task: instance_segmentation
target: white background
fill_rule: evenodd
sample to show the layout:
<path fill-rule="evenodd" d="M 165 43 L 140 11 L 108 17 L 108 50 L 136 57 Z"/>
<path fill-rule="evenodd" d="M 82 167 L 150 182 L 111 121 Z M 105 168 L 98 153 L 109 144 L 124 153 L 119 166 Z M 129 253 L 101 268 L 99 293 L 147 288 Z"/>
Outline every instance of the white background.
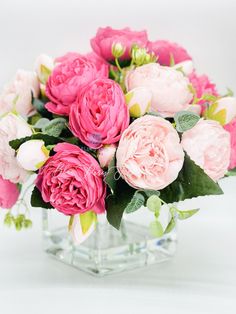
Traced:
<path fill-rule="evenodd" d="M 179 230 L 180 240 L 178 253 L 172 262 L 142 270 L 103 279 L 96 279 L 47 258 L 41 251 L 40 214 L 36 211 L 33 216 L 34 228 L 30 231 L 19 233 L 0 227 L 0 314 L 27 313 L 37 314 L 42 313 L 172 313 L 213 313 L 236 314 L 236 216 L 235 199 L 236 179 L 232 178 L 222 182 L 226 193 L 225 197 L 219 197 L 190 202 L 192 206 L 200 205 L 202 209 L 200 213 L 187 222 L 182 223 Z M 95 33 L 98 26 L 107 26 L 120 27 L 129 26 L 137 30 L 147 28 L 151 39 L 169 39 L 185 46 L 194 58 L 198 72 L 208 74 L 222 91 L 226 85 L 236 91 L 236 0 L 209 1 L 200 0 L 194 1 L 187 0 L 169 1 L 148 0 L 136 1 L 112 0 L 108 1 L 74 0 L 52 1 L 0 0 L 0 87 L 13 76 L 17 68 L 31 69 L 36 56 L 42 52 L 55 56 L 62 54 L 69 50 L 89 51 L 89 40 Z"/>

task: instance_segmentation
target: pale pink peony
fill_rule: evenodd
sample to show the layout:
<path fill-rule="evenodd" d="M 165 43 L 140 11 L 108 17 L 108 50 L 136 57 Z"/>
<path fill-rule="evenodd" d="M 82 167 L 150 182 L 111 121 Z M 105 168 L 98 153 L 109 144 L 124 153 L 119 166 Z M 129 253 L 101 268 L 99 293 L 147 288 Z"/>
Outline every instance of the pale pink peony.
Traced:
<path fill-rule="evenodd" d="M 236 168 L 236 119 L 235 119 L 228 124 L 224 126 L 224 129 L 228 132 L 229 132 L 231 139 L 231 151 L 230 162 L 229 169 L 233 169 Z"/>
<path fill-rule="evenodd" d="M 9 180 L 14 183 L 21 183 L 25 182 L 28 177 L 28 172 L 23 169 L 17 162 L 15 155 L 15 151 L 10 147 L 9 142 L 14 139 L 21 138 L 32 135 L 31 129 L 23 119 L 11 113 L 6 116 L 0 120 L 0 175 L 5 179 Z"/>
<path fill-rule="evenodd" d="M 169 122 L 163 118 L 150 115 L 146 115 L 135 120 L 124 132 L 119 143 L 116 155 L 117 161 L 117 167 L 122 177 L 128 184 L 137 189 L 144 189 L 159 190 L 164 188 L 174 181 L 177 177 L 183 165 L 184 157 L 184 153 L 180 144 L 180 140 L 178 134 L 170 122 Z"/>
<path fill-rule="evenodd" d="M 192 94 L 190 92 L 188 87 L 189 81 L 181 72 L 174 69 L 170 67 L 163 67 L 156 63 L 151 63 L 139 67 L 132 71 L 127 74 L 126 81 L 126 86 L 128 91 L 138 87 L 144 87 L 148 89 L 152 92 L 151 110 L 159 113 L 165 117 L 173 117 L 175 113 L 182 110 L 186 110 L 192 98 Z"/>
<path fill-rule="evenodd" d="M 122 45 L 125 50 L 124 54 L 121 58 L 122 60 L 126 60 L 131 58 L 130 54 L 132 46 L 136 44 L 140 47 L 146 47 L 146 45 L 148 40 L 146 31 L 133 31 L 129 28 L 126 28 L 118 30 L 112 29 L 110 26 L 105 28 L 99 28 L 95 37 L 91 39 L 91 46 L 94 52 L 105 60 L 110 61 L 114 60 L 114 56 L 112 54 L 112 48 L 113 44 L 118 43 Z"/>
<path fill-rule="evenodd" d="M 112 160 L 116 152 L 117 146 L 118 145 L 112 144 L 110 145 L 105 145 L 98 150 L 97 155 L 100 165 L 103 168 L 107 168 L 110 163 Z"/>
<path fill-rule="evenodd" d="M 39 94 L 39 82 L 36 73 L 22 70 L 18 70 L 12 82 L 5 86 L 1 95 L 0 96 L 0 116 L 12 111 L 16 111 L 21 115 L 25 117 L 32 115 L 35 111 L 32 105 L 32 95 L 37 98 Z"/>
<path fill-rule="evenodd" d="M 69 118 L 69 122 L 70 128 L 73 134 L 89 147 L 95 149 L 101 148 L 104 144 L 112 144 L 118 142 L 122 133 L 129 125 L 129 114 L 127 104 L 126 106 L 124 95 L 120 86 L 115 82 L 109 79 L 99 79 L 93 82 L 92 82 L 85 87 L 78 97 L 76 101 L 72 106 Z"/>
<path fill-rule="evenodd" d="M 46 163 L 39 171 L 36 181 L 36 185 L 42 195 L 43 200 L 50 203 L 54 208 L 66 215 L 73 215 L 86 212 L 91 210 L 98 214 L 105 212 L 105 202 L 106 188 L 103 179 L 103 172 L 98 163 L 90 154 L 84 151 L 77 146 L 66 143 L 57 144 L 54 150 L 57 153 L 49 158 Z"/>
<path fill-rule="evenodd" d="M 0 174 L 0 208 L 9 209 L 14 206 L 18 199 L 20 193 L 18 188 L 16 184 L 13 183 L 8 180 L 3 179 L 3 178 Z"/>
<path fill-rule="evenodd" d="M 85 56 L 80 55 L 76 53 L 70 53 L 60 58 L 56 59 L 57 62 L 59 62 L 50 75 L 46 85 L 46 94 L 50 101 L 46 105 L 46 109 L 49 111 L 59 115 L 69 115 L 71 105 L 76 99 L 78 95 L 82 88 L 92 81 L 100 77 L 108 76 L 107 75 L 106 71 L 100 69 L 98 70 L 99 67 L 96 62 L 92 61 Z"/>
<path fill-rule="evenodd" d="M 223 177 L 227 171 L 229 165 L 230 157 L 230 136 L 224 129 L 217 121 L 209 120 L 205 120 L 201 119 L 193 128 L 183 133 L 182 138 L 182 145 L 184 149 L 192 160 L 204 170 L 209 177 L 216 181 Z"/>
<path fill-rule="evenodd" d="M 188 53 L 184 48 L 175 43 L 170 42 L 165 40 L 158 40 L 154 42 L 149 42 L 147 47 L 150 52 L 154 52 L 157 57 L 158 57 L 158 61 L 161 65 L 170 66 L 171 56 L 173 57 L 175 64 L 188 60 L 192 60 L 191 56 Z"/>

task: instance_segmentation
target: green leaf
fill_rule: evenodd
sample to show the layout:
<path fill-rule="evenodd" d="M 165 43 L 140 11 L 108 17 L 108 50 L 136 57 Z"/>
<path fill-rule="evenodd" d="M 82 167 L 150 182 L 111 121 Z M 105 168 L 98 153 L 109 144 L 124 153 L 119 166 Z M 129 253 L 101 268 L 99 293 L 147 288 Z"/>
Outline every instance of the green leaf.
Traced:
<path fill-rule="evenodd" d="M 41 129 L 43 128 L 50 123 L 50 120 L 46 118 L 42 118 L 38 120 L 33 126 L 33 128 Z"/>
<path fill-rule="evenodd" d="M 44 199 L 43 201 L 42 196 L 40 192 L 37 188 L 38 187 L 34 187 L 34 188 L 31 195 L 31 206 L 34 207 L 38 207 L 47 209 L 51 209 L 53 208 L 51 204 L 49 203 L 44 202 Z"/>
<path fill-rule="evenodd" d="M 194 197 L 210 195 L 219 195 L 223 194 L 223 192 L 219 185 L 215 182 L 205 173 L 203 169 L 194 163 L 186 153 L 184 164 L 182 169 L 180 172 L 178 178 L 174 182 L 164 189 L 160 191 L 161 193 L 160 198 L 167 203 L 172 203 L 187 199 L 190 199 Z"/>
<path fill-rule="evenodd" d="M 96 221 L 97 217 L 97 216 L 93 211 L 89 211 L 79 215 L 82 231 L 83 234 L 86 234 L 90 228 L 92 224 Z"/>
<path fill-rule="evenodd" d="M 43 116 L 44 117 L 51 119 L 52 117 L 52 113 L 48 111 L 45 107 L 45 104 L 49 101 L 46 99 L 40 99 L 32 97 L 32 103 L 33 107 L 37 110 L 37 112 Z"/>
<path fill-rule="evenodd" d="M 111 161 L 108 167 L 108 169 L 107 173 L 105 177 L 105 182 L 109 187 L 113 195 L 116 189 L 116 187 L 117 181 L 115 177 L 117 171 L 116 164 L 116 157 L 114 156 Z"/>
<path fill-rule="evenodd" d="M 234 168 L 230 170 L 226 173 L 226 176 L 229 176 L 227 177 L 232 176 L 236 176 L 236 168 Z"/>
<path fill-rule="evenodd" d="M 159 237 L 163 236 L 164 232 L 163 228 L 160 222 L 156 220 L 152 222 L 151 222 L 149 226 L 150 233 L 155 237 L 159 238 Z"/>
<path fill-rule="evenodd" d="M 153 195 L 160 196 L 160 192 L 156 190 L 140 190 L 140 192 L 144 193 L 147 198 L 148 198 Z"/>
<path fill-rule="evenodd" d="M 145 199 L 143 195 L 138 191 L 136 191 L 133 196 L 131 200 L 127 205 L 125 209 L 126 214 L 127 213 L 131 213 L 134 212 L 140 208 L 140 207 L 144 205 L 145 201 Z"/>
<path fill-rule="evenodd" d="M 152 112 L 152 111 L 145 114 L 159 117 L 162 116 L 158 113 L 156 112 Z"/>
<path fill-rule="evenodd" d="M 60 136 L 61 132 L 62 132 L 66 125 L 66 119 L 62 118 L 55 118 L 46 124 L 42 129 L 43 133 L 48 134 L 48 135 L 57 137 Z"/>
<path fill-rule="evenodd" d="M 174 218 L 172 216 L 172 218 L 169 223 L 164 233 L 166 234 L 171 232 L 175 227 L 176 226 L 176 222 Z"/>
<path fill-rule="evenodd" d="M 205 94 L 200 98 L 203 100 L 211 102 L 215 102 L 216 101 L 218 97 L 210 94 Z"/>
<path fill-rule="evenodd" d="M 200 210 L 198 209 L 194 209 L 190 210 L 184 211 L 177 210 L 178 215 L 178 219 L 180 220 L 184 220 L 188 218 L 189 218 L 195 214 Z"/>
<path fill-rule="evenodd" d="M 153 195 L 149 197 L 147 201 L 146 205 L 149 210 L 153 212 L 158 212 L 160 210 L 161 206 L 162 205 L 161 200 L 158 196 L 154 195 Z"/>
<path fill-rule="evenodd" d="M 199 120 L 200 118 L 200 116 L 193 112 L 189 111 L 181 111 L 177 113 L 176 113 L 174 117 L 175 122 L 176 124 L 176 128 L 178 132 L 184 132 L 194 127 Z"/>

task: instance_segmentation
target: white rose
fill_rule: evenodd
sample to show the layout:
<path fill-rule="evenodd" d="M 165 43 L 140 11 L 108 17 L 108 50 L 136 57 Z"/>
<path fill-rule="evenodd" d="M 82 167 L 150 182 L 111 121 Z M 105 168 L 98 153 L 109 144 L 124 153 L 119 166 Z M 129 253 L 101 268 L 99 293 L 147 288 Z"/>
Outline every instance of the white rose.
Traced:
<path fill-rule="evenodd" d="M 46 84 L 47 79 L 54 67 L 54 59 L 49 56 L 45 55 L 46 54 L 42 54 L 36 59 L 35 64 L 35 70 L 39 79 L 39 80 L 42 84 L 41 88 L 42 86 Z"/>

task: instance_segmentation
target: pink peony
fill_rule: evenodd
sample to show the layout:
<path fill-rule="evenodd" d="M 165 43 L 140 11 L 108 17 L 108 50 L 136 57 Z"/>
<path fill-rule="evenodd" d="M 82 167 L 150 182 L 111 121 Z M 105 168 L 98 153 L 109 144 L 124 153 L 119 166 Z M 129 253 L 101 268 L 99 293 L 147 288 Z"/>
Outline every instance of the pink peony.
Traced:
<path fill-rule="evenodd" d="M 99 28 L 95 37 L 91 39 L 91 46 L 94 52 L 98 55 L 105 59 L 105 60 L 110 61 L 114 60 L 114 56 L 112 54 L 112 47 L 114 43 L 119 43 L 123 46 L 125 50 L 124 55 L 120 58 L 123 60 L 131 59 L 130 55 L 132 46 L 136 44 L 140 47 L 146 47 L 147 41 L 148 40 L 146 31 L 133 31 L 129 29 L 131 28 L 126 28 L 119 30 L 112 29 L 110 26 L 105 28 Z"/>
<path fill-rule="evenodd" d="M 151 110 L 159 113 L 165 117 L 173 117 L 175 113 L 182 110 L 186 110 L 192 98 L 192 94 L 190 92 L 188 87 L 189 81 L 181 72 L 174 69 L 170 67 L 163 67 L 156 63 L 151 63 L 139 67 L 134 70 L 129 72 L 126 77 L 126 86 L 128 91 L 132 90 L 138 87 L 144 87 L 149 90 L 152 94 L 151 106 Z"/>
<path fill-rule="evenodd" d="M 150 115 L 146 115 L 135 120 L 124 132 L 119 143 L 116 155 L 117 161 L 117 167 L 122 177 L 128 184 L 137 189 L 144 189 L 159 190 L 164 188 L 174 181 L 177 177 L 183 165 L 184 157 L 184 153 L 180 144 L 180 140 L 178 134 L 170 122 L 169 122 L 163 118 Z"/>
<path fill-rule="evenodd" d="M 12 111 L 16 111 L 21 115 L 25 117 L 32 115 L 35 111 L 32 105 L 32 93 L 35 98 L 39 95 L 39 82 L 36 73 L 22 70 L 18 70 L 13 81 L 7 85 L 5 87 L 0 97 L 0 116 L 1 116 Z"/>
<path fill-rule="evenodd" d="M 57 144 L 54 150 L 56 154 L 48 159 L 44 166 L 39 171 L 36 181 L 36 186 L 42 194 L 42 197 L 45 202 L 49 202 L 55 208 L 66 215 L 73 215 L 92 210 L 96 213 L 103 213 L 105 210 L 105 199 L 106 189 L 103 180 L 103 172 L 98 163 L 91 155 L 74 145 L 66 143 Z"/>
<path fill-rule="evenodd" d="M 84 56 L 82 56 L 76 53 L 70 53 L 65 56 L 56 60 L 61 62 L 54 68 L 48 80 L 46 86 L 46 94 L 50 101 L 46 105 L 47 110 L 56 114 L 61 115 L 69 115 L 71 104 L 76 100 L 77 96 L 81 89 L 89 83 L 97 78 L 106 76 L 108 74 L 103 70 L 100 69 L 98 72 L 98 67 L 97 63 Z"/>
<path fill-rule="evenodd" d="M 236 119 L 230 123 L 224 126 L 224 129 L 228 132 L 229 132 L 231 139 L 231 151 L 230 162 L 229 169 L 234 169 L 236 166 Z"/>
<path fill-rule="evenodd" d="M 158 57 L 158 61 L 161 65 L 170 66 L 171 55 L 173 57 L 175 64 L 188 60 L 192 60 L 191 56 L 188 53 L 184 48 L 175 43 L 170 42 L 165 40 L 158 40 L 154 42 L 148 42 L 148 49 L 150 52 L 154 52 L 157 57 Z"/>
<path fill-rule="evenodd" d="M 183 133 L 182 138 L 182 145 L 184 149 L 193 161 L 203 169 L 209 177 L 216 181 L 223 177 L 228 169 L 230 157 L 230 136 L 218 122 L 211 120 L 205 120 L 201 119 L 193 128 Z"/>
<path fill-rule="evenodd" d="M 69 122 L 70 128 L 73 134 L 89 147 L 95 149 L 102 147 L 102 145 L 115 143 L 119 141 L 122 133 L 129 125 L 129 114 L 127 104 L 126 106 L 124 95 L 120 86 L 110 79 L 99 79 L 93 82 L 92 82 L 85 87 L 78 97 L 76 101 L 72 106 L 69 118 Z"/>
<path fill-rule="evenodd" d="M 16 184 L 13 183 L 8 180 L 3 179 L 1 175 L 0 177 L 0 208 L 9 209 L 14 206 L 18 199 L 20 193 L 18 188 Z"/>

